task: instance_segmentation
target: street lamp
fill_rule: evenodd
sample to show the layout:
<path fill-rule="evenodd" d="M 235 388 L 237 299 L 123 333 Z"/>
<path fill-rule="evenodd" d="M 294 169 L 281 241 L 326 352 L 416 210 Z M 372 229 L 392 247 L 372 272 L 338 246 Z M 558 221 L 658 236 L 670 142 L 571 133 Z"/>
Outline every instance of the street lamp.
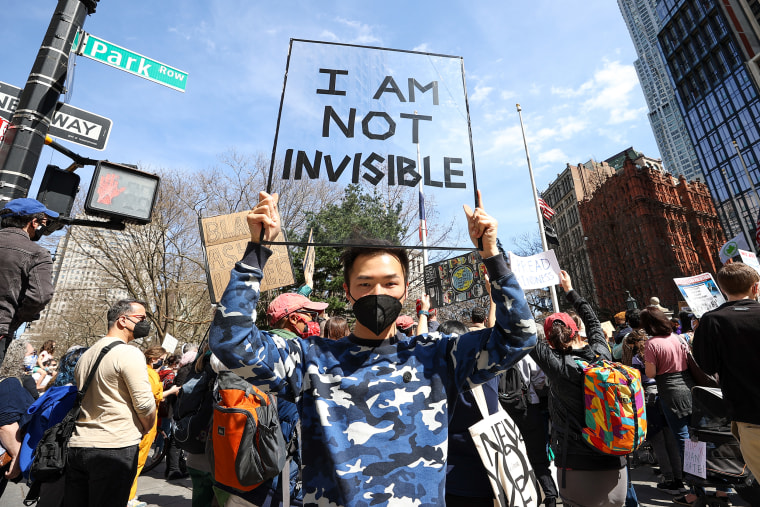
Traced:
<path fill-rule="evenodd" d="M 627 297 L 625 301 L 627 310 L 633 310 L 638 308 L 636 300 L 631 296 L 629 291 L 626 290 Z"/>

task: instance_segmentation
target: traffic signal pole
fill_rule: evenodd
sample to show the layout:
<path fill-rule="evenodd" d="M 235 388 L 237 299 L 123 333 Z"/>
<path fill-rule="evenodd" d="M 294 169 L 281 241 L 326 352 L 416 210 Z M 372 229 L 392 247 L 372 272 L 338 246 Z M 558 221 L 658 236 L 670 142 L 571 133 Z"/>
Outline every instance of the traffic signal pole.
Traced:
<path fill-rule="evenodd" d="M 58 101 L 63 92 L 68 68 L 69 54 L 77 31 L 82 27 L 86 15 L 94 13 L 97 0 L 59 0 L 56 8 L 17 106 L 0 145 L 0 208 L 9 200 L 27 196 Z"/>

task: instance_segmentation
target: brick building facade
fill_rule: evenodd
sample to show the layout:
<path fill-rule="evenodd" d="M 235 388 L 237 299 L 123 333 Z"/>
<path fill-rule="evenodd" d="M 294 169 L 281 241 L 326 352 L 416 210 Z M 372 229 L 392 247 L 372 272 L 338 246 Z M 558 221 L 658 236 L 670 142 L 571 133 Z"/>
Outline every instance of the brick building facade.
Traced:
<path fill-rule="evenodd" d="M 663 306 L 676 309 L 680 297 L 672 278 L 694 275 L 705 272 L 715 273 L 721 266 L 718 251 L 726 240 L 707 186 L 698 181 L 688 182 L 682 177 L 678 179 L 656 167 L 642 165 L 628 159 L 620 172 L 606 180 L 596 191 L 591 199 L 579 204 L 580 219 L 587 238 L 587 245 L 600 308 L 615 313 L 624 309 L 627 289 L 642 308 L 653 295 L 659 297 Z"/>

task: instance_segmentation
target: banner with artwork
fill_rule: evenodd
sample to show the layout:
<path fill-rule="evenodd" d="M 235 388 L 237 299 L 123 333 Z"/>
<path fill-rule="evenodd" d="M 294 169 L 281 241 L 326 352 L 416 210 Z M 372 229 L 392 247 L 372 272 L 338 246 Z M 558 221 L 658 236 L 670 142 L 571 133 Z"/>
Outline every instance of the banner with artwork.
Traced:
<path fill-rule="evenodd" d="M 487 295 L 486 288 L 486 269 L 478 253 L 473 252 L 428 265 L 424 268 L 425 290 L 431 299 L 431 306 L 435 308 L 478 298 Z"/>

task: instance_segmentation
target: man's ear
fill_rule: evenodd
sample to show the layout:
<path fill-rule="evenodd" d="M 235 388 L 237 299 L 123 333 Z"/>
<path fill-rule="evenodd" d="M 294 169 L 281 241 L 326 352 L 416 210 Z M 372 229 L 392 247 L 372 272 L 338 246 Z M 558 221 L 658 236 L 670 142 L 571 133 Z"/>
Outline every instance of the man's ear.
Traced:
<path fill-rule="evenodd" d="M 349 293 L 348 285 L 344 282 L 343 284 L 343 288 L 345 295 L 346 299 L 350 302 L 351 299 Z"/>

